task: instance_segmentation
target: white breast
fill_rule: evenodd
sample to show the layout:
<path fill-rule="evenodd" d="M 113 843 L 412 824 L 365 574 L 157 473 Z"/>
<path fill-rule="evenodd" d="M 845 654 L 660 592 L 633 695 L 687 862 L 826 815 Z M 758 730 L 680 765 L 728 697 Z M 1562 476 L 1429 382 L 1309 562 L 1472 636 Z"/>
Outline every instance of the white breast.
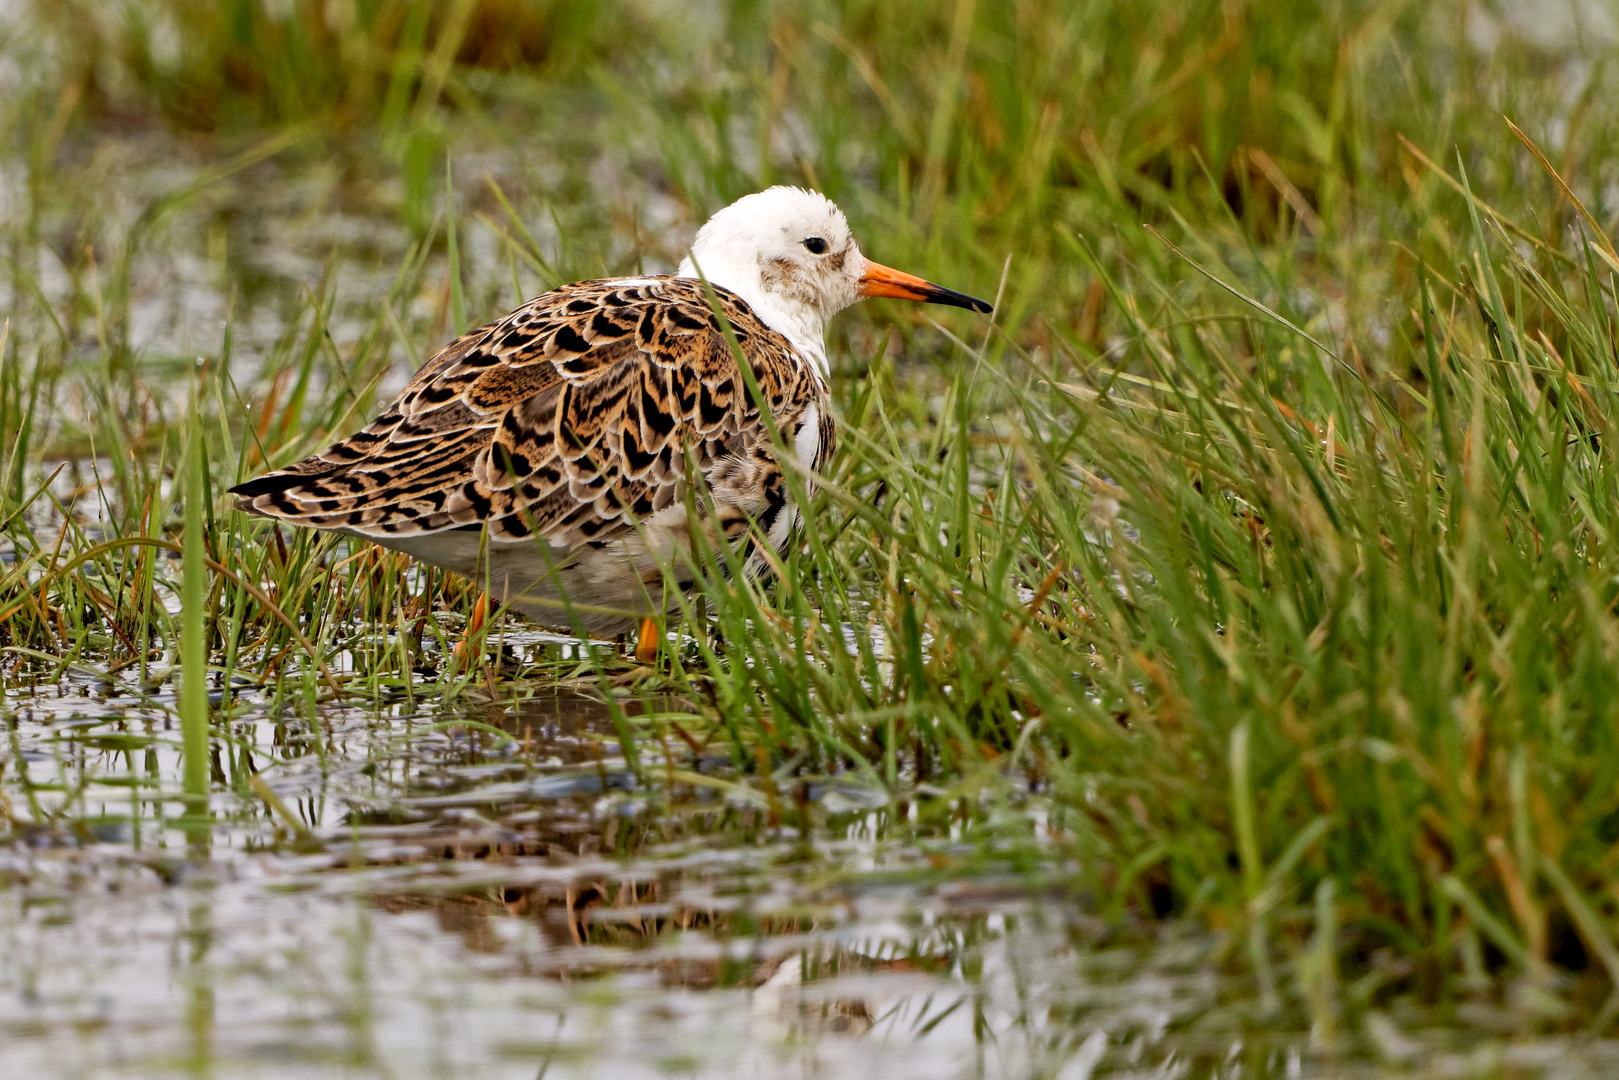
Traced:
<path fill-rule="evenodd" d="M 799 463 L 806 472 L 813 470 L 821 448 L 820 418 L 817 404 L 811 403 L 803 412 L 799 428 L 794 439 L 794 448 Z"/>
<path fill-rule="evenodd" d="M 800 425 L 793 439 L 794 456 L 806 474 L 812 474 L 821 449 L 820 422 L 818 406 L 811 402 L 801 416 Z M 800 519 L 800 509 L 789 500 L 772 525 L 767 535 L 768 542 L 779 551 L 785 547 Z M 813 492 L 814 487 L 812 475 L 805 475 L 806 490 Z"/>

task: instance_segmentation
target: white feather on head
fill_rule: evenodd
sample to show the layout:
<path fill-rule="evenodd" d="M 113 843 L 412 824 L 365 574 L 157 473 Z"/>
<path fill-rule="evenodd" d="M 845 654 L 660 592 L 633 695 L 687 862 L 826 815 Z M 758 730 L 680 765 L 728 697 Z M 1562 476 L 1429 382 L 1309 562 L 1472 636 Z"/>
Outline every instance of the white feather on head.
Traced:
<path fill-rule="evenodd" d="M 712 283 L 730 290 L 744 299 L 764 323 L 784 335 L 825 377 L 827 370 L 824 342 L 824 325 L 834 315 L 860 299 L 859 286 L 866 261 L 852 237 L 845 214 L 822 194 L 794 187 L 777 186 L 744 197 L 714 214 L 699 230 L 689 253 L 677 270 L 677 276 L 696 278 L 699 270 Z"/>

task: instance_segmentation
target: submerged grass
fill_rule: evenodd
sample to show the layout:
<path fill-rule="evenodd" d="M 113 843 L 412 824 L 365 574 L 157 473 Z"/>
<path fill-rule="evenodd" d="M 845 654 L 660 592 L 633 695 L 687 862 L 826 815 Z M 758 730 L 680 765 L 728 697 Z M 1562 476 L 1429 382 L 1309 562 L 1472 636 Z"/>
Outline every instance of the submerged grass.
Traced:
<path fill-rule="evenodd" d="M 1111 919 L 1184 916 L 1224 929 L 1262 1017 L 1285 1005 L 1327 1032 L 1398 1000 L 1511 999 L 1527 1028 L 1611 1024 L 1619 971 L 1619 493 L 1608 417 L 1619 416 L 1613 199 L 1614 69 L 1589 60 L 1606 23 L 1532 41 L 1505 15 L 1472 3 L 837 4 L 712 6 L 685 18 L 646 4 L 586 19 L 568 5 L 376 3 L 214 6 L 151 0 L 118 11 L 39 4 L 10 29 L 15 105 L 5 114 L 9 325 L 2 350 L 0 641 L 11 688 L 51 683 L 80 668 L 155 692 L 178 673 L 190 754 L 204 663 L 217 693 L 215 732 L 229 732 L 235 686 L 263 686 L 288 724 L 285 754 L 320 754 L 319 709 L 340 701 L 524 696 L 566 683 L 606 691 L 627 765 L 648 780 L 721 752 L 776 823 L 814 825 L 804 795 L 812 779 L 854 773 L 890 796 L 882 827 L 937 851 L 941 873 L 963 872 L 962 834 L 1018 868 L 1079 878 Z M 874 256 L 968 291 L 999 290 L 995 322 L 871 307 L 834 328 L 841 445 L 803 536 L 767 586 L 711 574 L 652 667 L 559 642 L 514 665 L 497 648 L 517 622 L 476 617 L 477 588 L 387 553 L 244 519 L 216 495 L 233 481 L 306 453 L 369 418 L 394 373 L 448 337 L 563 279 L 672 266 L 689 226 L 729 199 L 774 181 L 813 184 L 844 204 Z M 140 326 L 157 277 L 191 274 L 186 256 L 226 301 L 200 377 L 179 345 Z M 118 195 L 104 139 L 130 117 L 202 165 L 178 189 Z M 367 225 L 280 278 L 242 253 L 320 202 Z M 538 19 L 539 53 L 499 51 L 501 19 Z M 244 356 L 245 311 L 280 312 Z M 375 291 L 343 295 L 345 276 L 365 272 Z M 628 714 L 623 688 L 664 703 Z M 518 165 L 463 165 L 493 147 Z"/>

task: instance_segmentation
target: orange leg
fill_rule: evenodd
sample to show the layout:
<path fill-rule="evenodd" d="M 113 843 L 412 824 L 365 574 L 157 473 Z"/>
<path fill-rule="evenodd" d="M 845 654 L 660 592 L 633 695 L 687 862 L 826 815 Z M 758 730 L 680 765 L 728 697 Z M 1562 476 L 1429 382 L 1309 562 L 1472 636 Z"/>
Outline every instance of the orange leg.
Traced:
<path fill-rule="evenodd" d="M 463 639 L 456 647 L 453 653 L 454 662 L 457 668 L 463 668 L 473 657 L 474 641 L 486 622 L 489 605 L 488 593 L 484 592 L 480 594 L 469 619 Z"/>
<path fill-rule="evenodd" d="M 649 616 L 641 621 L 639 633 L 634 655 L 637 661 L 644 664 L 650 664 L 656 659 L 660 636 L 656 620 Z"/>

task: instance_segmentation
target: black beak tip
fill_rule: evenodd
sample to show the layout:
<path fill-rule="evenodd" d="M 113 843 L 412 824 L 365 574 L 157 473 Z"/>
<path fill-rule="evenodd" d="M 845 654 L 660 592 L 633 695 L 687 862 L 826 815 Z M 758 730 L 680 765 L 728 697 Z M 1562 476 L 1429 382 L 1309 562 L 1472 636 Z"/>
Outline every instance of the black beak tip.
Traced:
<path fill-rule="evenodd" d="M 949 289 L 929 283 L 934 291 L 925 297 L 927 302 L 964 308 L 978 313 L 989 314 L 993 312 L 993 306 L 986 301 Z"/>

